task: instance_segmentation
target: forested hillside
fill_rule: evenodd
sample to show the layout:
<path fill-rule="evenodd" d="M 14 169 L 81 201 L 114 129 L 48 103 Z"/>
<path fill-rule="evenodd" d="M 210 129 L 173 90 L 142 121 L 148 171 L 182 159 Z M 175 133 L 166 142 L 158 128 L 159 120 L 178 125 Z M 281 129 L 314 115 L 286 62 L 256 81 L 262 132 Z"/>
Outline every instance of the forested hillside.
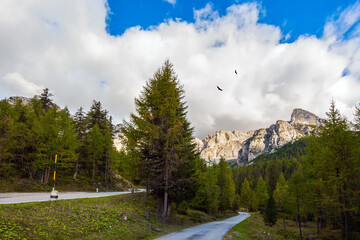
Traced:
<path fill-rule="evenodd" d="M 63 110 L 52 101 L 52 95 L 48 89 L 44 89 L 43 93 L 30 99 L 16 97 L 0 100 L 0 180 L 8 185 L 13 183 L 27 185 L 27 191 L 31 190 L 31 186 L 38 184 L 48 187 L 52 181 L 51 174 L 54 168 L 55 155 L 58 155 L 57 168 L 57 183 L 61 185 L 79 182 L 84 185 L 103 187 L 108 187 L 111 181 L 111 175 L 119 169 L 119 154 L 114 150 L 112 142 L 113 126 L 107 111 L 103 109 L 100 102 L 93 101 L 91 108 L 86 112 L 80 107 L 73 117 L 65 106 Z M 6 190 L 5 184 L 2 191 Z"/>
<path fill-rule="evenodd" d="M 326 119 L 315 135 L 308 137 L 287 145 L 275 152 L 261 155 L 254 160 L 254 165 L 240 166 L 233 169 L 236 193 L 240 195 L 240 205 L 252 211 L 258 210 L 266 215 L 268 205 L 267 202 L 274 198 L 276 207 L 273 217 L 276 223 L 276 218 L 297 220 L 300 236 L 302 235 L 301 228 L 306 221 L 314 221 L 317 225 L 317 231 L 328 239 L 359 239 L 360 235 L 360 136 L 360 108 L 356 108 L 355 123 L 350 122 L 342 116 L 335 106 L 335 102 L 332 102 Z M 339 236 L 332 230 L 340 230 Z M 287 227 L 284 221 L 284 230 Z"/>

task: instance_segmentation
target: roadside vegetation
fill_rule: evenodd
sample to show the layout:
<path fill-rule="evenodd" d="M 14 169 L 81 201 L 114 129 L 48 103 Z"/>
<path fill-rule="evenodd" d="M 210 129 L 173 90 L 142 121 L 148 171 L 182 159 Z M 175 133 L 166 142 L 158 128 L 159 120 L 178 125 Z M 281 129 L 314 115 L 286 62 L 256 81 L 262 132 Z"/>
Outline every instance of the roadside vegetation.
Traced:
<path fill-rule="evenodd" d="M 300 236 L 297 222 L 289 219 L 279 221 L 271 227 L 265 224 L 262 214 L 258 212 L 250 212 L 251 216 L 242 222 L 236 225 L 224 236 L 224 240 L 265 240 L 263 239 L 272 240 L 296 240 L 300 239 Z M 316 223 L 308 221 L 310 222 L 303 222 L 303 235 L 302 239 L 321 239 L 325 240 L 336 239 L 341 239 L 341 231 L 332 229 L 329 227 L 325 229 L 319 234 L 317 234 Z M 360 236 L 355 233 L 352 239 L 359 239 Z M 285 223 L 286 228 L 287 229 L 283 228 Z"/>
<path fill-rule="evenodd" d="M 186 215 L 179 214 L 175 211 L 167 218 L 163 219 L 157 209 L 156 199 L 150 197 L 146 207 L 145 193 L 130 194 L 107 197 L 69 200 L 60 200 L 45 202 L 4 205 L 0 205 L 0 239 L 113 239 L 152 239 L 171 232 L 185 228 L 204 222 L 217 220 L 218 218 L 210 216 L 204 213 L 194 212 L 189 211 Z M 219 216 L 219 218 L 230 217 L 230 215 Z"/>

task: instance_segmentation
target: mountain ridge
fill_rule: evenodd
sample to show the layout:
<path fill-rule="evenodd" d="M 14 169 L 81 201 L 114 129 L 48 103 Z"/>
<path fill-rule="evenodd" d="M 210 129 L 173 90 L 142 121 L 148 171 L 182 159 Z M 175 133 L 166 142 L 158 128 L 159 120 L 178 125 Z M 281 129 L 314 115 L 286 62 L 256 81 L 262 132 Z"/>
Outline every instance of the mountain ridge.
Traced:
<path fill-rule="evenodd" d="M 314 130 L 323 123 L 323 120 L 316 115 L 306 110 L 299 108 L 295 108 L 291 114 L 290 121 L 278 120 L 267 128 L 263 128 L 247 131 L 241 131 L 237 130 L 231 131 L 220 130 L 208 135 L 202 140 L 198 139 L 194 139 L 194 143 L 197 144 L 201 157 L 207 161 L 216 161 L 224 157 L 226 160 L 235 162 L 239 165 L 245 165 L 251 163 L 253 159 L 262 154 L 273 150 L 283 146 L 289 142 L 293 142 L 307 135 L 311 135 Z"/>

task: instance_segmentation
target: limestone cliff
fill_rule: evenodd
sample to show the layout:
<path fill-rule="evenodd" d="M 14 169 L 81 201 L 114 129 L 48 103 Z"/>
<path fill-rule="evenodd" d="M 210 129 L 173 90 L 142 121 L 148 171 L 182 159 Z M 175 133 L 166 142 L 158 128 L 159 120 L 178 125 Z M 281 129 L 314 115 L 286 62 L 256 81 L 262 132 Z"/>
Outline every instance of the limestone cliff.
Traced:
<path fill-rule="evenodd" d="M 197 143 L 201 157 L 208 161 L 217 160 L 223 157 L 228 160 L 236 160 L 239 165 L 244 165 L 249 163 L 257 156 L 265 152 L 273 150 L 286 144 L 286 143 L 293 142 L 300 138 L 313 132 L 315 127 L 321 125 L 323 120 L 310 112 L 300 109 L 294 109 L 290 121 L 279 120 L 274 124 L 269 127 L 245 132 L 246 131 L 226 131 L 222 130 L 211 134 L 201 141 L 200 139 L 193 140 Z"/>

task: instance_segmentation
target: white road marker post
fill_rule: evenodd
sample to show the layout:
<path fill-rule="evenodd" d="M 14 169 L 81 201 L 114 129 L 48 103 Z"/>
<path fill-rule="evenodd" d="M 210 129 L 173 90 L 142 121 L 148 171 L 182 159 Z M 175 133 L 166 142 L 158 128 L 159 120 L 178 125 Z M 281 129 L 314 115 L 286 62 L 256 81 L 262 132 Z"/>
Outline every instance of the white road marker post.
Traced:
<path fill-rule="evenodd" d="M 58 191 L 55 190 L 55 179 L 56 175 L 57 161 L 57 153 L 55 156 L 55 163 L 54 172 L 53 185 L 53 189 L 50 196 L 51 199 L 57 199 L 58 197 Z"/>

